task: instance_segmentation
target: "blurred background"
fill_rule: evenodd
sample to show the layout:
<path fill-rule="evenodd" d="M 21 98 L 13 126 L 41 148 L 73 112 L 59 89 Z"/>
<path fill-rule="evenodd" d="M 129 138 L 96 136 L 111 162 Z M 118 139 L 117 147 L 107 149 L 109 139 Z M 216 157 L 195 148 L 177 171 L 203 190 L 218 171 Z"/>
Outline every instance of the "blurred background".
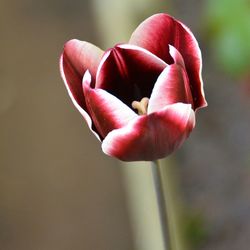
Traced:
<path fill-rule="evenodd" d="M 120 29 L 121 34 L 131 33 L 139 23 L 150 15 L 159 12 L 166 12 L 178 18 L 191 28 L 198 40 L 203 54 L 203 75 L 205 86 L 205 91 L 209 106 L 197 113 L 197 126 L 186 143 L 174 155 L 185 215 L 184 228 L 192 249 L 213 250 L 247 250 L 250 243 L 250 128 L 250 4 L 248 0 L 194 0 L 158 1 L 135 1 L 122 16 L 127 25 L 116 22 L 116 16 L 110 1 L 72 0 L 37 1 L 31 0 L 1 0 L 0 5 L 0 199 L 0 250 L 67 250 L 71 249 L 104 250 L 122 250 L 135 249 L 126 191 L 122 168 L 119 162 L 104 155 L 97 140 L 89 131 L 81 116 L 73 107 L 59 74 L 58 64 L 59 56 L 66 41 L 73 38 L 89 41 L 105 49 L 108 31 L 112 33 L 113 27 L 109 26 L 105 32 L 100 26 L 102 14 L 102 8 L 97 9 L 100 4 L 109 5 L 110 21 L 117 28 L 126 26 L 127 31 Z M 125 0 L 115 1 L 124 5 Z M 121 40 L 116 40 L 110 47 Z"/>

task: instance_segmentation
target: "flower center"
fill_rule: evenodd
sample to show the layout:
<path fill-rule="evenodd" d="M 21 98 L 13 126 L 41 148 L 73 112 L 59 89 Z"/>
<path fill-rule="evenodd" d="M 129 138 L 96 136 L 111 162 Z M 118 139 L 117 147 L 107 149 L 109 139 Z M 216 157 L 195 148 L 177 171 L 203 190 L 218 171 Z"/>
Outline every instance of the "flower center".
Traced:
<path fill-rule="evenodd" d="M 149 98 L 145 97 L 143 98 L 142 98 L 140 102 L 138 101 L 133 101 L 132 103 L 132 107 L 137 110 L 139 115 L 143 115 L 147 114 L 147 110 L 148 106 Z"/>

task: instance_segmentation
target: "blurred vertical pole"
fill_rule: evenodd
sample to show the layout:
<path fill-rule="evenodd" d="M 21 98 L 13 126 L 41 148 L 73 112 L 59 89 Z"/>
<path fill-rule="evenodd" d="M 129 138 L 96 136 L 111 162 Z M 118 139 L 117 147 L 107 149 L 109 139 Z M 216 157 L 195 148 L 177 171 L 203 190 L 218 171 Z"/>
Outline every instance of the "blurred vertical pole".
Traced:
<path fill-rule="evenodd" d="M 138 21 L 143 21 L 147 17 L 158 12 L 163 12 L 167 9 L 168 11 L 171 7 L 168 0 L 108 0 L 92 0 L 91 2 L 93 5 L 93 9 L 96 19 L 97 29 L 99 33 L 99 37 L 101 41 L 104 48 L 110 47 L 119 42 L 119 43 L 128 41 L 134 29 L 139 25 Z"/>
<path fill-rule="evenodd" d="M 162 237 L 160 221 L 157 204 L 157 198 L 155 192 L 150 162 L 139 162 L 121 163 L 124 167 L 122 168 L 127 198 L 128 208 L 130 216 L 130 223 L 132 227 L 134 242 L 134 249 L 139 250 L 165 250 Z M 145 18 L 150 15 L 156 13 L 156 6 L 162 5 L 162 0 L 92 0 L 96 20 L 95 18 L 103 50 L 113 46 L 117 43 L 128 41 L 132 32 L 139 23 L 133 23 L 142 19 L 137 17 L 138 13 L 144 15 L 141 17 Z M 170 229 L 175 234 L 172 239 L 174 248 L 170 250 L 188 250 L 182 248 L 180 244 L 178 244 L 179 241 L 176 227 L 172 225 Z M 170 209 L 170 213 L 167 215 L 171 217 L 171 223 L 175 222 L 175 216 L 173 207 L 167 205 Z M 164 170 L 163 176 L 168 175 L 168 173 Z M 164 161 L 164 165 L 168 165 L 168 160 Z M 165 184 L 163 180 L 164 190 L 165 188 Z M 159 10 L 159 12 L 163 12 L 163 10 Z"/>

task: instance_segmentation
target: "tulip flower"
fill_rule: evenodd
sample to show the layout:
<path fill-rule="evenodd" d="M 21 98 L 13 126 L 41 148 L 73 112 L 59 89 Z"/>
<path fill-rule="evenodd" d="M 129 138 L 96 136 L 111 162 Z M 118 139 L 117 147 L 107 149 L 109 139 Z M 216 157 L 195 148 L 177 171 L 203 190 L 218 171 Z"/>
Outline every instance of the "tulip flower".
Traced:
<path fill-rule="evenodd" d="M 134 161 L 141 160 L 150 161 L 165 157 L 177 149 L 187 138 L 195 125 L 195 110 L 207 106 L 204 94 L 201 73 L 202 64 L 201 53 L 197 42 L 191 31 L 181 22 L 166 14 L 155 14 L 140 24 L 133 33 L 128 43 L 124 44 L 118 44 L 104 52 L 93 44 L 75 39 L 66 43 L 60 59 L 60 71 L 69 95 L 73 103 L 86 121 L 91 131 L 102 143 L 102 149 L 104 153 L 124 161 Z"/>

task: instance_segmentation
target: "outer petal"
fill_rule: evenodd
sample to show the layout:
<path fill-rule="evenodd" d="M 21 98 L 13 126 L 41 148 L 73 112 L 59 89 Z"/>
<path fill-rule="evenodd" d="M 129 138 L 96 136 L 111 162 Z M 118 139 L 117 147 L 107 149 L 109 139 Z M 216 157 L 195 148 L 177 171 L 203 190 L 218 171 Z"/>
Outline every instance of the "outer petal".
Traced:
<path fill-rule="evenodd" d="M 188 79 L 184 70 L 180 65 L 176 64 L 172 64 L 165 69 L 161 74 L 157 80 L 153 89 L 151 96 L 149 100 L 148 109 L 148 113 L 156 112 L 162 109 L 168 105 L 173 104 L 179 102 L 185 103 L 193 105 L 193 101 Z"/>
<path fill-rule="evenodd" d="M 75 39 L 69 41 L 65 44 L 63 52 L 60 59 L 60 69 L 61 75 L 67 88 L 71 95 L 80 106 L 84 109 L 86 109 L 85 101 L 82 90 L 82 79 L 84 74 L 87 69 L 89 70 L 92 76 L 92 81 L 94 82 L 95 77 L 97 69 L 103 53 L 100 49 L 93 45 L 87 42 L 81 41 Z"/>
<path fill-rule="evenodd" d="M 74 105 L 81 114 L 87 123 L 88 126 L 93 133 L 97 138 L 98 140 L 102 140 L 101 139 L 94 125 L 88 112 L 81 107 L 76 100 L 71 91 L 68 85 L 66 83 L 66 87 L 69 95 Z M 89 72 L 90 71 L 86 71 L 86 72 L 83 78 L 83 82 L 86 84 L 90 84 L 91 82 L 91 76 Z M 81 93 L 83 93 L 82 91 L 81 89 Z"/>
<path fill-rule="evenodd" d="M 137 46 L 126 44 L 118 45 L 106 52 L 102 59 L 97 72 L 96 87 L 104 89 L 111 93 L 130 106 L 133 100 L 141 100 L 142 97 L 149 97 L 153 88 L 155 82 L 159 75 L 167 65 L 165 62 L 150 52 Z"/>
<path fill-rule="evenodd" d="M 202 63 L 201 54 L 198 44 L 194 36 L 190 30 L 184 25 L 181 22 L 166 14 L 156 14 L 147 19 L 139 25 L 132 35 L 129 43 L 137 45 L 142 47 L 150 51 L 154 54 L 161 58 L 169 64 L 173 62 L 171 57 L 169 53 L 168 44 L 174 46 L 180 53 L 183 57 L 190 82 L 191 86 L 191 89 L 194 101 L 194 105 L 195 109 L 203 107 L 207 104 L 204 96 L 203 85 L 201 74 Z"/>
<path fill-rule="evenodd" d="M 112 130 L 120 128 L 126 126 L 130 120 L 134 119 L 137 115 L 134 111 L 114 96 L 104 90 L 100 89 L 92 89 L 87 81 L 83 81 L 83 90 L 86 100 L 86 104 L 92 119 L 98 132 L 101 136 L 103 138 Z"/>
<path fill-rule="evenodd" d="M 195 124 L 195 116 L 190 104 L 177 103 L 166 107 L 164 110 L 150 114 L 151 115 L 139 116 L 135 120 L 130 121 L 128 125 L 120 129 L 114 130 L 107 135 L 102 144 L 102 148 L 105 153 L 125 161 L 135 161 L 144 160 L 149 161 L 165 157 L 178 148 L 188 136 Z"/>

